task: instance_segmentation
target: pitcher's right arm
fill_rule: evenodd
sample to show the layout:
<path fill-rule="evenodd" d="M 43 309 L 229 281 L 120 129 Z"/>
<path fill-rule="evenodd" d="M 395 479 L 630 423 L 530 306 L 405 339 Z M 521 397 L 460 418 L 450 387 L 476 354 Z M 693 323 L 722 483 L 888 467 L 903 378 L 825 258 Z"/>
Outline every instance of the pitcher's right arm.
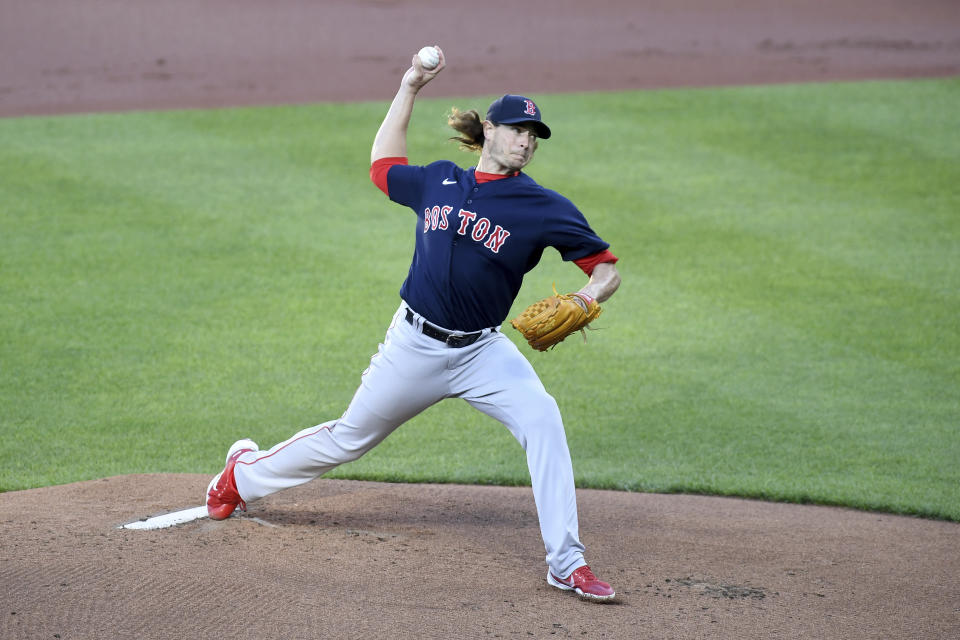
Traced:
<path fill-rule="evenodd" d="M 438 47 L 440 63 L 434 69 L 424 70 L 418 55 L 414 54 L 411 67 L 405 72 L 401 85 L 375 137 L 371 152 L 371 164 L 382 158 L 392 158 L 407 157 L 406 135 L 415 100 L 419 91 L 445 67 L 445 60 L 442 50 Z"/>

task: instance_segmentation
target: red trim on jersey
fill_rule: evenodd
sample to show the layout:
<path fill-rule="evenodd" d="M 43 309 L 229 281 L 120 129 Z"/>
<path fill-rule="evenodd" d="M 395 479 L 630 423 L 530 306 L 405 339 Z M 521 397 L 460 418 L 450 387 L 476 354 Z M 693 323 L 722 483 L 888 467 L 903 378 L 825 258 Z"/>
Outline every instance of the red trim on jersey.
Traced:
<path fill-rule="evenodd" d="M 619 259 L 607 249 L 598 253 L 574 261 L 589 277 L 597 265 L 603 263 L 616 263 Z"/>
<path fill-rule="evenodd" d="M 519 171 L 507 174 L 497 174 L 481 172 L 477 170 L 475 173 L 475 179 L 477 184 L 480 184 L 497 180 L 515 176 L 519 174 Z"/>
<path fill-rule="evenodd" d="M 389 170 L 392 166 L 399 165 L 407 165 L 409 160 L 405 157 L 385 157 L 377 160 L 372 163 L 370 170 L 370 178 L 375 185 L 389 197 L 388 189 L 387 176 Z"/>

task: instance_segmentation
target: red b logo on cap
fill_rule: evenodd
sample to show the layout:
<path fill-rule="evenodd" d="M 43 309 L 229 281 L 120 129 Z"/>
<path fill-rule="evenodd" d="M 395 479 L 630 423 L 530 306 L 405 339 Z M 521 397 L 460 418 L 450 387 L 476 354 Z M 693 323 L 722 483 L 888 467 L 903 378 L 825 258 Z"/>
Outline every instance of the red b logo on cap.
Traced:
<path fill-rule="evenodd" d="M 537 116 L 536 106 L 533 101 L 528 99 L 524 99 L 526 107 L 524 113 L 531 116 Z"/>

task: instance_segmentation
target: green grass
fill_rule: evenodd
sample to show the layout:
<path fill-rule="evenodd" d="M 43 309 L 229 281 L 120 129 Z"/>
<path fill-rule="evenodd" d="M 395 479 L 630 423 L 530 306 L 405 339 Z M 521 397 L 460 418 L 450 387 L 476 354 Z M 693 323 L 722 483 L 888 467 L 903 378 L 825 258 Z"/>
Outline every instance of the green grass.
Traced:
<path fill-rule="evenodd" d="M 542 96 L 538 100 L 556 136 L 543 144 L 528 173 L 576 201 L 619 257 L 623 284 L 584 345 L 575 337 L 546 355 L 523 348 L 562 407 L 579 486 L 658 492 L 689 492 L 840 505 L 960 521 L 960 110 L 960 79 Z M 226 446 L 242 435 L 269 446 L 303 428 L 341 415 L 386 327 L 412 252 L 413 214 L 388 202 L 367 178 L 369 145 L 387 104 L 353 104 L 0 120 L 0 491 L 130 473 L 218 471 Z M 527 484 L 523 451 L 503 427 L 458 401 L 447 401 L 411 421 L 364 458 L 331 475 L 382 480 Z M 473 160 L 448 143 L 443 115 L 450 105 L 482 109 L 493 96 L 419 101 L 410 132 L 411 161 L 451 158 L 466 166 Z M 514 311 L 551 290 L 579 288 L 583 275 L 551 251 L 527 279 Z"/>

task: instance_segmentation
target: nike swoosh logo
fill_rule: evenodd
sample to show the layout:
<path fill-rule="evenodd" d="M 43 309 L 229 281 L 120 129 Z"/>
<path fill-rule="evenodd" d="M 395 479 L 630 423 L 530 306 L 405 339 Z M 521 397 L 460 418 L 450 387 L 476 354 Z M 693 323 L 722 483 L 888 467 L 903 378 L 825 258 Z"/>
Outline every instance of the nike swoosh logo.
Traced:
<path fill-rule="evenodd" d="M 444 179 L 442 183 L 444 185 L 450 185 L 457 184 L 457 180 Z"/>

